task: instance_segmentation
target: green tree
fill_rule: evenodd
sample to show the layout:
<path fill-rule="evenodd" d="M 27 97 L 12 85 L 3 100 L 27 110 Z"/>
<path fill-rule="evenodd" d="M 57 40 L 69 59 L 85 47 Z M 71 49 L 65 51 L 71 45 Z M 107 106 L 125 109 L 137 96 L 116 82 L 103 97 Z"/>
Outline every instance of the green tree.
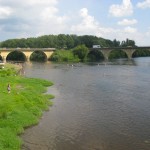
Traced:
<path fill-rule="evenodd" d="M 67 35 L 66 36 L 66 43 L 67 49 L 70 49 L 74 47 L 74 41 L 72 37 L 73 36 Z"/>
<path fill-rule="evenodd" d="M 117 41 L 115 38 L 113 41 L 113 46 L 115 47 L 119 47 L 120 45 L 120 41 Z"/>
<path fill-rule="evenodd" d="M 93 45 L 99 45 L 99 42 L 97 37 L 96 36 L 86 35 L 82 35 L 84 36 L 79 36 L 79 38 L 82 44 L 85 44 L 86 47 L 91 48 L 92 48 Z"/>
<path fill-rule="evenodd" d="M 78 56 L 78 58 L 82 61 L 84 61 L 86 58 L 89 52 L 89 49 L 84 45 L 80 45 L 76 47 L 76 49 L 75 47 L 73 51 L 74 55 Z"/>
<path fill-rule="evenodd" d="M 81 41 L 80 41 L 78 36 L 74 34 L 70 35 L 74 42 L 74 47 L 75 47 L 81 44 Z"/>
<path fill-rule="evenodd" d="M 57 44 L 58 48 L 64 49 L 62 48 L 66 48 L 66 35 L 64 34 L 60 34 L 57 36 L 57 40 L 58 44 L 57 42 L 58 46 Z"/>
<path fill-rule="evenodd" d="M 136 45 L 135 46 L 135 41 L 131 40 L 127 38 L 126 41 L 122 41 L 121 43 L 121 47 L 129 47 L 127 46 L 135 47 Z"/>

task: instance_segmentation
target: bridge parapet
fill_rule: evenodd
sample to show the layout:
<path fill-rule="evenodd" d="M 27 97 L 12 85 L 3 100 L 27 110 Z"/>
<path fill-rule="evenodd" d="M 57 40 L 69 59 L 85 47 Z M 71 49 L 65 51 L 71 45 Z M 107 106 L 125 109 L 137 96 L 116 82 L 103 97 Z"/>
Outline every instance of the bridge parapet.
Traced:
<path fill-rule="evenodd" d="M 36 51 L 54 51 L 57 49 L 55 48 L 0 48 L 0 51 L 17 51 L 15 50 L 22 51 L 33 51 L 31 52 Z"/>

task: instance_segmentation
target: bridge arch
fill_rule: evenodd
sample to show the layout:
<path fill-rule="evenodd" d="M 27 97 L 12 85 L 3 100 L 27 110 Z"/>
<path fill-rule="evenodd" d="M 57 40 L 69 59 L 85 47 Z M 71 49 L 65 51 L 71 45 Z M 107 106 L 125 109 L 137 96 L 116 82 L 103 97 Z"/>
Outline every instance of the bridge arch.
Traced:
<path fill-rule="evenodd" d="M 47 59 L 48 59 L 46 54 L 42 51 L 38 50 L 36 50 L 31 54 L 29 59 L 32 61 L 47 61 Z"/>
<path fill-rule="evenodd" d="M 103 53 L 99 50 L 93 50 L 95 51 L 91 51 L 87 54 L 89 55 L 87 56 L 89 61 L 100 61 L 105 59 Z"/>
<path fill-rule="evenodd" d="M 15 51 L 12 51 L 7 54 L 5 59 L 7 60 L 5 61 L 26 61 L 27 60 L 26 55 L 22 52 L 17 50 L 13 50 Z"/>
<path fill-rule="evenodd" d="M 124 58 L 128 58 L 128 56 L 126 52 L 127 51 L 124 51 L 120 49 L 121 50 L 117 49 L 118 50 L 114 49 L 112 50 L 111 50 L 109 54 L 108 59 L 115 59 Z"/>

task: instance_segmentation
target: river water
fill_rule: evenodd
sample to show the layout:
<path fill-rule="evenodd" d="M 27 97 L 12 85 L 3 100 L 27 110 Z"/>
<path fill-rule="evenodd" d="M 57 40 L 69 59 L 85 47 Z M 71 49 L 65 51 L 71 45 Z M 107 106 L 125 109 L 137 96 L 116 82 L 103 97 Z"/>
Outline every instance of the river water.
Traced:
<path fill-rule="evenodd" d="M 48 88 L 48 93 L 55 95 L 55 99 L 53 99 L 54 104 L 49 111 L 45 112 L 38 125 L 32 127 L 25 130 L 25 132 L 21 137 L 24 142 L 22 149 L 25 150 L 150 150 L 150 58 L 138 58 L 129 62 L 127 61 L 121 60 L 111 63 L 107 62 L 99 64 L 84 64 L 80 63 L 72 65 L 64 64 L 42 63 L 29 63 L 25 64 L 25 75 L 28 77 L 34 77 L 46 79 L 54 82 L 54 86 Z"/>

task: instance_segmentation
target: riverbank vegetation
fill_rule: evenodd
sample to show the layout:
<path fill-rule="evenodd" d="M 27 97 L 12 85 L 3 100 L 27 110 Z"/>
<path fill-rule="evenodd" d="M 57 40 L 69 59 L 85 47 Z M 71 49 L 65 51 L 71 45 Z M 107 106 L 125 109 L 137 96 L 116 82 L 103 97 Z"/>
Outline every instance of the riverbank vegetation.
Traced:
<path fill-rule="evenodd" d="M 78 57 L 74 56 L 72 50 L 68 51 L 69 50 L 58 50 L 56 51 L 52 54 L 52 55 L 49 60 L 51 61 L 58 62 L 79 62 L 80 61 Z"/>
<path fill-rule="evenodd" d="M 45 80 L 29 78 L 23 77 L 16 75 L 16 69 L 11 65 L 7 65 L 6 64 L 5 69 L 0 69 L 0 149 L 3 150 L 17 150 L 21 149 L 22 142 L 20 138 L 19 139 L 19 134 L 23 133 L 25 127 L 26 127 L 37 124 L 43 112 L 43 110 L 47 110 L 51 104 L 53 103 L 49 100 L 54 97 L 52 95 L 44 94 L 46 91 L 46 87 L 52 85 L 52 83 L 48 81 Z M 7 88 L 8 83 L 10 84 L 11 88 L 10 94 L 9 92 L 8 94 Z"/>
<path fill-rule="evenodd" d="M 75 48 L 71 50 L 58 50 L 53 53 L 50 59 L 51 61 L 60 62 L 82 62 L 87 60 L 87 56 L 89 52 L 89 49 L 84 45 L 80 45 Z"/>

